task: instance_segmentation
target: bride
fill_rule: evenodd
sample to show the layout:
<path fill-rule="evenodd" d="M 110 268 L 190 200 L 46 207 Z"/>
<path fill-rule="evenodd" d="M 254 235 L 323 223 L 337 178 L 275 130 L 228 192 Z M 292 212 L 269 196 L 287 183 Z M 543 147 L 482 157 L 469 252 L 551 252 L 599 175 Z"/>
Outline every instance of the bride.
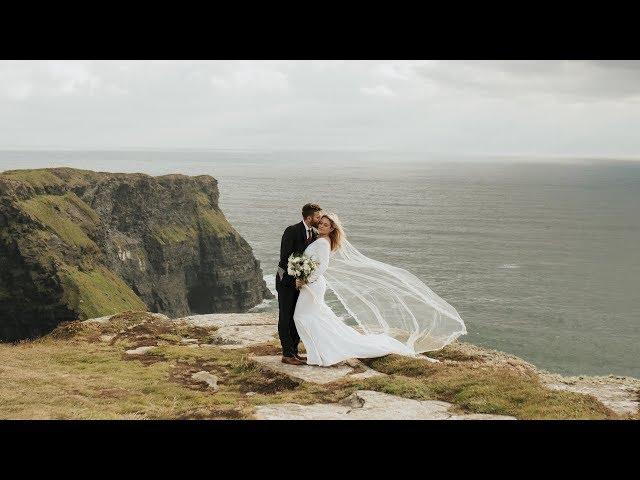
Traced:
<path fill-rule="evenodd" d="M 347 241 L 339 218 L 333 213 L 323 213 L 317 228 L 318 238 L 306 247 L 304 254 L 318 261 L 319 265 L 306 282 L 296 279 L 296 288 L 301 289 L 294 312 L 295 325 L 307 352 L 307 365 L 329 366 L 351 358 L 367 358 L 378 357 L 393 353 L 408 356 L 439 349 L 466 332 L 465 325 L 455 309 L 433 292 L 419 279 L 405 270 L 366 257 Z M 333 312 L 323 299 L 328 286 L 333 291 L 357 325 L 351 326 Z"/>

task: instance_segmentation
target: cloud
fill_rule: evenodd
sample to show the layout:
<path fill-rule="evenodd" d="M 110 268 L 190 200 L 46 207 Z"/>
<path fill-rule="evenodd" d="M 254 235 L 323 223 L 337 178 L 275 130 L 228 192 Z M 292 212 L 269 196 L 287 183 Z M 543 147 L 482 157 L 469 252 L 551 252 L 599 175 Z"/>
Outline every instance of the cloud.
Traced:
<path fill-rule="evenodd" d="M 236 64 L 228 64 L 218 72 L 214 73 L 210 78 L 212 86 L 225 90 L 237 90 L 241 92 L 274 92 L 287 90 L 289 85 L 287 75 L 278 69 L 275 65 L 264 62 L 243 62 Z"/>
<path fill-rule="evenodd" d="M 593 102 L 607 100 L 619 100 L 634 99 L 640 92 L 640 62 L 634 62 L 548 61 L 513 60 L 509 61 L 467 61 L 433 62 L 414 68 L 425 80 L 434 81 L 447 90 L 471 92 L 478 96 L 500 98 L 510 100 L 537 97 L 544 97 L 551 101 L 574 101 Z"/>
<path fill-rule="evenodd" d="M 107 82 L 95 71 L 91 62 L 59 61 L 46 61 L 42 62 L 24 61 L 5 61 L 0 63 L 0 95 L 10 100 L 23 101 L 33 97 L 50 98 L 62 96 L 103 95 L 120 95 L 126 93 L 125 89 L 116 84 Z"/>
<path fill-rule="evenodd" d="M 404 61 L 188 61 L 0 61 L 0 147 L 120 148 L 137 147 L 164 148 L 211 148 L 219 146 L 243 148 L 372 148 L 411 149 L 478 154 L 526 152 L 537 154 L 640 153 L 640 61 L 456 61 L 426 60 Z"/>
<path fill-rule="evenodd" d="M 362 92 L 367 95 L 387 97 L 392 97 L 396 94 L 388 87 L 384 85 L 377 85 L 374 87 L 365 87 L 361 88 Z"/>

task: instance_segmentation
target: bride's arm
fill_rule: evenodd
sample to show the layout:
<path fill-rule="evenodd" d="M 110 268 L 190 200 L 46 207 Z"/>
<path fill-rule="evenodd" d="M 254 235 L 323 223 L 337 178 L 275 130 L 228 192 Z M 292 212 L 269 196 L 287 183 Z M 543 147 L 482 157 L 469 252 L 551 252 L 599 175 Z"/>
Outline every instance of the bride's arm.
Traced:
<path fill-rule="evenodd" d="M 322 242 L 322 246 L 318 250 L 316 259 L 320 264 L 316 269 L 309 277 L 307 283 L 312 283 L 316 281 L 326 270 L 328 266 L 330 254 L 330 247 L 328 242 Z"/>

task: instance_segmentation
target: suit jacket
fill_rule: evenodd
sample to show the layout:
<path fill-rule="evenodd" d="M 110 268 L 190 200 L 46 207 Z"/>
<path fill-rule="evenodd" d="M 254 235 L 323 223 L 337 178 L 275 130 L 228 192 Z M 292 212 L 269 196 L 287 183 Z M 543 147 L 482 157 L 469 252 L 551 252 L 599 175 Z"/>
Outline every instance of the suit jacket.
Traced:
<path fill-rule="evenodd" d="M 293 253 L 302 254 L 308 245 L 317 239 L 317 232 L 312 227 L 312 238 L 310 242 L 306 244 L 306 231 L 303 221 L 286 228 L 282 236 L 280 252 L 280 258 L 278 266 L 285 271 L 281 280 L 281 285 L 295 288 L 295 278 L 291 276 L 287 273 L 288 258 Z"/>

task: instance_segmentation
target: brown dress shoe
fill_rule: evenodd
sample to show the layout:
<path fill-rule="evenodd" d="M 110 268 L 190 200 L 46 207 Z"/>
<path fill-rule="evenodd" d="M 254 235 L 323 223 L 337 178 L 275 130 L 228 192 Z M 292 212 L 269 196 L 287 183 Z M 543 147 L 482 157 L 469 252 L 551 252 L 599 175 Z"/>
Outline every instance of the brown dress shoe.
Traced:
<path fill-rule="evenodd" d="M 292 357 L 284 356 L 283 356 L 281 361 L 286 364 L 293 365 L 306 365 L 306 362 L 302 361 L 295 357 L 291 356 Z"/>
<path fill-rule="evenodd" d="M 303 355 L 297 354 L 297 353 L 293 356 L 299 360 L 306 362 L 307 361 L 307 357 Z"/>

